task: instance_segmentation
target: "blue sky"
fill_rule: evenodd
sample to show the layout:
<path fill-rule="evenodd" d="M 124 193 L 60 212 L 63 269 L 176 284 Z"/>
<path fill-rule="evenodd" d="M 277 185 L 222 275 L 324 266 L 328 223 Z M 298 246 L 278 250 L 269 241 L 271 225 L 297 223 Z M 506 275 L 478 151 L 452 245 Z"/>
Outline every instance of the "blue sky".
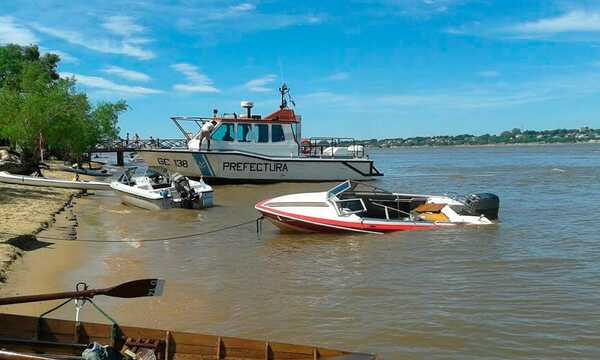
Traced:
<path fill-rule="evenodd" d="M 296 111 L 303 115 L 303 136 L 351 136 L 362 138 L 497 132 L 512 128 L 543 129 L 563 127 L 600 126 L 600 1 L 382 0 L 309 1 L 254 1 L 250 0 L 162 1 L 133 0 L 116 2 L 93 0 L 68 2 L 51 0 L 1 1 L 0 6 L 0 43 L 37 44 L 44 50 L 62 55 L 61 74 L 73 76 L 94 101 L 125 99 L 132 108 L 121 117 L 121 131 L 162 138 L 180 135 L 167 118 L 174 115 L 210 115 L 213 107 L 223 112 L 240 112 L 239 100 L 254 100 L 256 113 L 268 113 L 277 108 L 277 88 L 283 80 L 289 84 L 296 101 Z"/>

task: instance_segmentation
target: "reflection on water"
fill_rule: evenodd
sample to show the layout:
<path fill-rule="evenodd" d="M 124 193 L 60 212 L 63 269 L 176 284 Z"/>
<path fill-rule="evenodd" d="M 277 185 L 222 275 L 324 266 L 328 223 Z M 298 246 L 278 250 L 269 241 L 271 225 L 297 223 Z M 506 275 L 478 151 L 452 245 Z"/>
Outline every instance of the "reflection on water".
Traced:
<path fill-rule="evenodd" d="M 490 227 L 443 229 L 438 231 L 371 235 L 282 234 L 266 222 L 259 237 L 254 225 L 182 240 L 144 244 L 141 239 L 202 232 L 257 218 L 253 205 L 259 200 L 292 192 L 322 190 L 333 184 L 216 185 L 215 190 L 216 207 L 204 211 L 174 210 L 151 212 L 122 205 L 110 194 L 81 200 L 79 238 L 128 239 L 128 244 L 90 245 L 97 259 L 73 274 L 72 278 L 95 278 L 89 281 L 110 283 L 139 276 L 160 276 L 167 279 L 166 296 L 159 300 L 98 301 L 123 323 L 304 343 L 376 352 L 387 358 L 588 358 L 600 357 L 598 332 L 600 328 L 599 241 L 596 225 L 600 208 L 600 145 L 560 146 L 398 149 L 374 152 L 372 156 L 386 176 L 373 184 L 392 190 L 422 193 L 464 193 L 490 191 L 500 195 L 502 224 Z"/>

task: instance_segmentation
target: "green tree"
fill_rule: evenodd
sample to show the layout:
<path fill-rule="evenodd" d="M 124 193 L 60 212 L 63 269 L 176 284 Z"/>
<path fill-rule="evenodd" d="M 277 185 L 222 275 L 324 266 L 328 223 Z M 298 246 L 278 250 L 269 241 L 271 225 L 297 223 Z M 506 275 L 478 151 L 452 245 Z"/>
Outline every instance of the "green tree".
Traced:
<path fill-rule="evenodd" d="M 20 150 L 23 163 L 30 168 L 37 167 L 41 147 L 63 158 L 80 161 L 84 153 L 89 152 L 93 146 L 101 141 L 118 137 L 119 130 L 118 123 L 118 115 L 127 109 L 127 105 L 123 100 L 115 103 L 101 102 L 96 107 L 92 107 L 86 94 L 77 91 L 75 79 L 61 78 L 57 71 L 59 56 L 52 54 L 40 55 L 36 46 L 22 47 L 15 45 L 0 46 L 0 138 L 8 139 L 12 145 Z"/>

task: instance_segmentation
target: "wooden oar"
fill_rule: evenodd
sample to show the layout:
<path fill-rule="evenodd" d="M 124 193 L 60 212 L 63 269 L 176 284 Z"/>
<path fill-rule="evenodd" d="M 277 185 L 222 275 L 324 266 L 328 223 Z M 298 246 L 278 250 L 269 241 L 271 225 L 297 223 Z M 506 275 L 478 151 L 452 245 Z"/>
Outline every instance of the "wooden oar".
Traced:
<path fill-rule="evenodd" d="M 108 288 L 100 289 L 93 289 L 80 291 L 56 293 L 0 298 L 0 305 L 5 305 L 53 300 L 75 298 L 93 298 L 94 296 L 101 295 L 123 298 L 132 298 L 150 296 L 161 296 L 164 285 L 164 280 L 158 279 L 143 279 L 128 282 Z"/>

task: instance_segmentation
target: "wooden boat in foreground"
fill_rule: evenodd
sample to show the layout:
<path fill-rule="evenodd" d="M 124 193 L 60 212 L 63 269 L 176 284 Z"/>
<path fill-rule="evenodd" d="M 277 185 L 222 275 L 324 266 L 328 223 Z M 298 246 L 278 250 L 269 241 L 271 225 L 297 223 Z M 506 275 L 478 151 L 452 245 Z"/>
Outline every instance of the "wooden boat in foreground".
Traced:
<path fill-rule="evenodd" d="M 78 328 L 75 321 L 52 319 L 40 319 L 36 317 L 7 314 L 0 314 L 0 349 L 26 354 L 33 354 L 49 358 L 62 360 L 67 356 L 80 357 L 83 351 L 89 343 L 111 344 L 117 351 L 122 348 L 127 338 L 135 339 L 158 340 L 157 360 L 250 359 L 316 359 L 357 360 L 376 359 L 374 355 L 348 352 L 317 347 L 226 337 L 132 327 L 119 326 L 119 335 L 116 339 L 112 338 L 113 329 L 112 325 L 82 322 Z"/>
<path fill-rule="evenodd" d="M 224 359 L 249 360 L 262 359 L 266 360 L 291 359 L 365 360 L 376 359 L 375 354 L 355 353 L 318 347 L 208 335 L 105 324 L 91 323 L 0 313 L 0 360 L 82 360 L 82 353 L 90 343 L 96 342 L 102 345 L 109 345 L 118 352 L 128 349 L 133 351 L 133 358 L 142 353 L 150 350 L 155 360 L 187 360 Z M 113 288 L 94 290 L 89 290 L 67 293 L 27 296 L 0 299 L 0 305 L 56 299 L 85 299 L 89 301 L 96 295 L 103 295 L 128 298 L 144 296 L 157 296 L 162 290 L 162 284 L 154 279 L 132 281 Z M 67 300 L 63 305 L 73 302 Z"/>

